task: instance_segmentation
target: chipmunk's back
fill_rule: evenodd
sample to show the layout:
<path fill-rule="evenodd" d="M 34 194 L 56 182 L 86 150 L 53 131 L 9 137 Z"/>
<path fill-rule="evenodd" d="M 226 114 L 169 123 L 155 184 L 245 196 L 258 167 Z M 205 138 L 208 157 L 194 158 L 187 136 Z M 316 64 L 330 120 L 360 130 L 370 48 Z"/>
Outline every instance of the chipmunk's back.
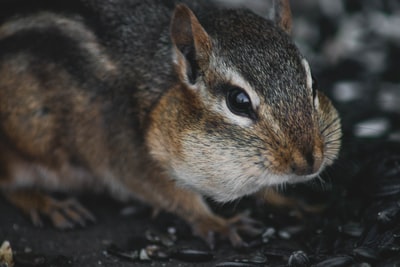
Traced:
<path fill-rule="evenodd" d="M 78 133 L 80 129 L 95 127 L 107 127 L 106 139 L 119 130 L 135 128 L 131 135 L 140 128 L 140 122 L 158 98 L 174 81 L 169 33 L 169 22 L 175 4 L 171 1 L 94 1 L 78 0 L 59 2 L 44 0 L 33 1 L 15 0 L 3 2 L 0 12 L 0 110 L 2 121 L 3 137 L 9 143 L 21 138 L 18 147 L 33 150 L 27 154 L 35 154 L 38 149 L 48 154 L 58 145 L 66 145 L 75 151 L 81 144 L 71 145 L 78 141 L 69 132 Z M 40 138 L 50 143 L 38 147 L 32 140 Z M 136 133 L 132 140 L 138 140 L 140 133 Z M 52 133 L 48 131 L 51 127 Z M 70 138 L 74 140 L 63 140 Z"/>
<path fill-rule="evenodd" d="M 0 14 L 0 161 L 2 173 L 0 177 L 7 187 L 17 184 L 25 186 L 43 186 L 57 190 L 101 187 L 112 182 L 115 172 L 111 171 L 118 164 L 116 155 L 128 155 L 135 158 L 144 145 L 140 127 L 141 117 L 145 112 L 142 105 L 151 105 L 158 95 L 150 94 L 144 98 L 136 99 L 143 80 L 138 77 L 148 72 L 150 55 L 155 54 L 156 45 L 143 44 L 143 40 L 160 34 L 152 31 L 151 24 L 147 28 L 144 21 L 151 22 L 145 17 L 136 17 L 135 3 L 124 1 L 114 7 L 107 1 L 92 3 L 81 1 L 73 1 L 58 3 L 51 1 L 18 1 L 3 2 Z M 169 21 L 167 11 L 159 20 Z M 141 23 L 133 21 L 133 17 Z M 104 181 L 96 182 L 100 178 Z M 136 70 L 148 70 L 142 72 Z"/>

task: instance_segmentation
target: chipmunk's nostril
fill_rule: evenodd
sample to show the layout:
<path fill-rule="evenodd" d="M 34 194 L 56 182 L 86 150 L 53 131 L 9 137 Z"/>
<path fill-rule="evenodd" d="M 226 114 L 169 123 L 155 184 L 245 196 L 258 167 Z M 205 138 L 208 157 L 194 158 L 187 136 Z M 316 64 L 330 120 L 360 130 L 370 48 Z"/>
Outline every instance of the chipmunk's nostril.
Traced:
<path fill-rule="evenodd" d="M 313 167 L 305 162 L 293 162 L 291 165 L 291 169 L 293 173 L 299 176 L 309 175 L 314 173 L 313 171 Z"/>
<path fill-rule="evenodd" d="M 314 160 L 315 162 L 314 156 L 312 152 L 307 152 L 305 155 L 305 159 L 307 164 L 309 165 L 307 166 L 313 166 L 314 164 Z"/>
<path fill-rule="evenodd" d="M 291 172 L 299 176 L 310 175 L 318 172 L 321 166 L 322 162 L 320 155 L 316 155 L 315 156 L 313 152 L 307 152 L 302 155 L 296 154 L 293 155 L 293 160 L 290 166 Z"/>

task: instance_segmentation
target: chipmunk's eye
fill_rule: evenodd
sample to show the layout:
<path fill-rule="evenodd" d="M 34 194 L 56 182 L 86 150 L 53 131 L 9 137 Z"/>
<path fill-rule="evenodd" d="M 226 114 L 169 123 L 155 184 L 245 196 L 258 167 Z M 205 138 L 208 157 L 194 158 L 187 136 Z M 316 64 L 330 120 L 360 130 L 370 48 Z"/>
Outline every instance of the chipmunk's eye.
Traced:
<path fill-rule="evenodd" d="M 246 92 L 240 88 L 236 87 L 231 87 L 227 92 L 226 100 L 228 108 L 229 108 L 231 112 L 237 115 L 244 116 L 248 117 L 252 119 L 255 119 L 255 114 L 253 110 L 252 105 L 250 98 Z"/>

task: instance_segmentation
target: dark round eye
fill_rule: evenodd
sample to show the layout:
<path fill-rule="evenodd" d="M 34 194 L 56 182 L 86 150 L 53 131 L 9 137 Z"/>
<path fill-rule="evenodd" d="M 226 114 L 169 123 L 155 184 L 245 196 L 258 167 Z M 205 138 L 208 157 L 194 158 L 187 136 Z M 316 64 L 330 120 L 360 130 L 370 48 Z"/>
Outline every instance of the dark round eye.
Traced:
<path fill-rule="evenodd" d="M 227 105 L 231 112 L 237 115 L 244 116 L 254 119 L 255 118 L 255 114 L 252 108 L 252 106 L 250 98 L 246 92 L 242 89 L 237 87 L 231 87 L 227 92 L 227 98 L 226 96 Z"/>

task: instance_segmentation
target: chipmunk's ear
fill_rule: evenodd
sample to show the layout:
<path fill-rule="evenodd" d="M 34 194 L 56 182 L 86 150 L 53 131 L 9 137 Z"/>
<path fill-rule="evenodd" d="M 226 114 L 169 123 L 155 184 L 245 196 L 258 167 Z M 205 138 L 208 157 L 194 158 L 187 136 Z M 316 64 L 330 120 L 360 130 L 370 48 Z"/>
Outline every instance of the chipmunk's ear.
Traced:
<path fill-rule="evenodd" d="M 273 18 L 276 24 L 282 29 L 289 34 L 291 34 L 292 24 L 292 17 L 289 0 L 273 0 L 274 6 L 274 14 Z"/>
<path fill-rule="evenodd" d="M 195 83 L 200 70 L 208 65 L 211 52 L 211 42 L 210 38 L 193 13 L 186 5 L 180 4 L 176 6 L 171 23 L 171 36 L 174 47 L 174 62 L 178 71 L 180 79 L 190 84 L 194 84 Z"/>

